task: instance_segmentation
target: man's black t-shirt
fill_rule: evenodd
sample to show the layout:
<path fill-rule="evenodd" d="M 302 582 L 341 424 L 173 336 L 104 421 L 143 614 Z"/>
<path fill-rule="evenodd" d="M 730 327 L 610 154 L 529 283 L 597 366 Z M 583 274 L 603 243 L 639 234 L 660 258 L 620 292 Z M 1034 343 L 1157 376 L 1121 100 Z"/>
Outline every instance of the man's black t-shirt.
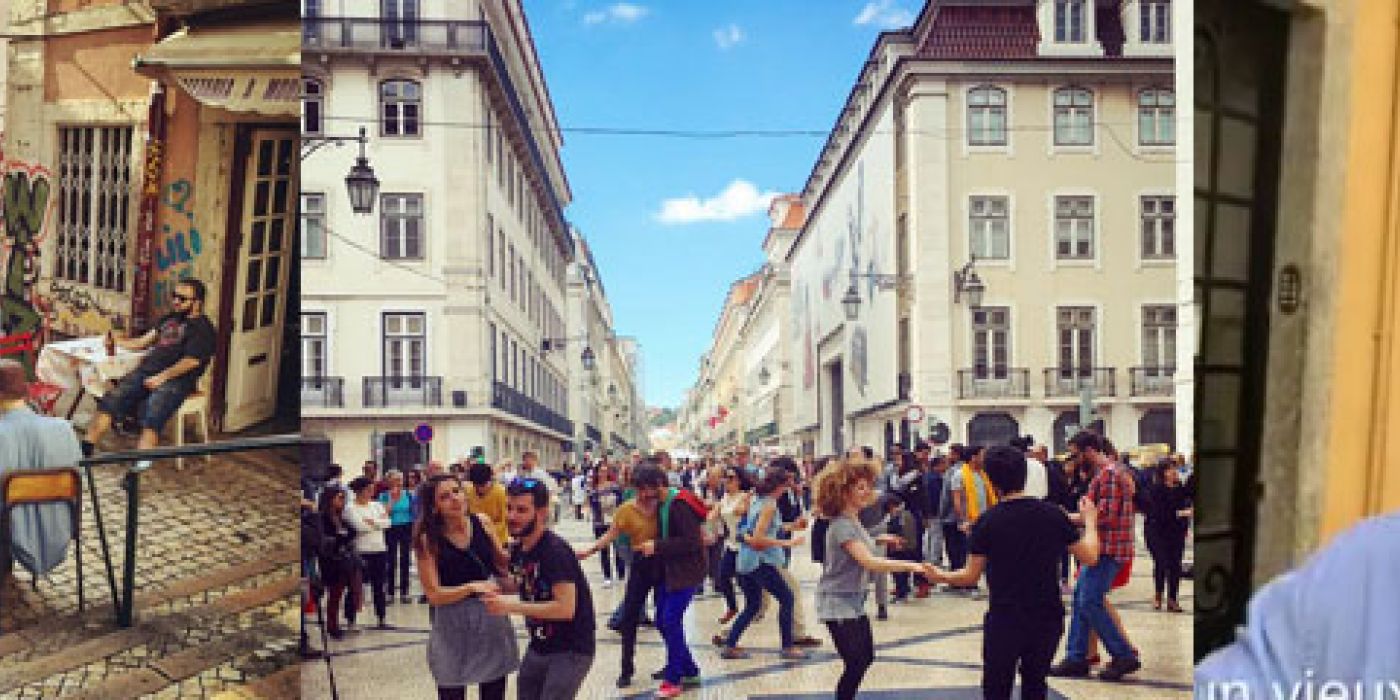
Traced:
<path fill-rule="evenodd" d="M 968 541 L 969 553 L 987 557 L 986 574 L 990 591 L 989 608 L 995 612 L 1010 612 L 1022 615 L 1064 615 L 1059 586 L 1058 567 L 1066 548 L 1081 537 L 1062 509 L 1035 498 L 1015 498 L 998 504 L 985 512 L 972 527 Z"/>
<path fill-rule="evenodd" d="M 575 611 L 573 619 L 544 621 L 526 617 L 526 622 L 530 635 L 530 649 L 541 654 L 567 652 L 591 655 L 595 654 L 595 618 L 590 588 L 574 549 L 553 531 L 545 531 L 535 548 L 527 552 L 517 547 L 512 550 L 511 570 L 520 584 L 520 596 L 523 601 L 544 602 L 553 600 L 552 589 L 554 584 L 572 582 L 575 587 Z"/>
<path fill-rule="evenodd" d="M 216 341 L 216 333 L 209 319 L 202 315 L 193 319 L 184 314 L 172 313 L 161 318 L 156 324 L 157 340 L 141 361 L 138 370 L 153 373 L 163 371 L 185 357 L 197 358 L 201 364 L 194 370 L 178 378 L 192 385 L 203 373 L 214 353 Z"/>

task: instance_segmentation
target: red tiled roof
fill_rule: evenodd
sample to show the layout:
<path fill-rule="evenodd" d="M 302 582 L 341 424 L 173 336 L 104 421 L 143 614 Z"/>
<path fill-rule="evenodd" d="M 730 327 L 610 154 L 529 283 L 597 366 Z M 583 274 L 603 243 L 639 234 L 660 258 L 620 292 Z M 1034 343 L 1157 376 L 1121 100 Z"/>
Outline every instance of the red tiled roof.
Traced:
<path fill-rule="evenodd" d="M 954 5 L 938 8 L 928 35 L 918 51 L 921 58 L 967 60 L 1036 58 L 1039 35 L 1034 5 L 1014 6 L 979 6 Z"/>

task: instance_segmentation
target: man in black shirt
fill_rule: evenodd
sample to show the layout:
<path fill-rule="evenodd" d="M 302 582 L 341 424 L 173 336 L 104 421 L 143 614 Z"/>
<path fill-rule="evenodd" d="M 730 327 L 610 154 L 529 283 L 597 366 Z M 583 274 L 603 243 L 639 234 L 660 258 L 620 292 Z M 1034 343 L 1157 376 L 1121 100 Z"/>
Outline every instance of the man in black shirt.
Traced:
<path fill-rule="evenodd" d="M 496 615 L 518 614 L 524 616 L 531 643 L 520 665 L 517 678 L 519 700 L 537 700 L 575 697 L 587 675 L 596 651 L 594 610 L 589 587 L 575 551 L 565 540 L 549 529 L 550 497 L 547 486 L 539 478 L 521 477 L 508 486 L 507 526 L 516 543 L 512 547 L 510 569 L 518 596 L 488 595 L 483 598 L 489 613 Z"/>
<path fill-rule="evenodd" d="M 129 350 L 149 350 L 137 368 L 101 399 L 82 446 L 85 456 L 91 456 L 95 445 L 110 428 L 113 416 L 129 414 L 139 407 L 140 434 L 137 449 L 148 449 L 157 446 L 161 429 L 195 387 L 214 354 L 216 337 L 214 326 L 202 310 L 207 288 L 200 280 L 186 279 L 178 284 L 173 295 L 173 311 L 157 321 L 155 328 L 136 339 L 115 339 L 116 345 Z"/>
<path fill-rule="evenodd" d="M 1021 700 L 1046 700 L 1048 692 L 1046 678 L 1063 629 L 1064 610 L 1057 577 L 1059 559 L 1066 548 L 1088 567 L 1098 560 L 1097 509 L 1087 498 L 1079 505 L 1086 529 L 1082 538 L 1061 508 L 1024 494 L 1027 467 L 1024 455 L 1015 448 L 999 446 L 988 448 L 983 459 L 985 473 L 1002 499 L 979 518 L 968 535 L 969 558 L 964 569 L 951 573 L 935 569 L 935 580 L 955 586 L 974 585 L 986 570 L 990 594 L 989 609 L 984 619 L 984 668 L 982 686 L 985 700 L 1010 700 L 1018 664 L 1022 681 Z"/>

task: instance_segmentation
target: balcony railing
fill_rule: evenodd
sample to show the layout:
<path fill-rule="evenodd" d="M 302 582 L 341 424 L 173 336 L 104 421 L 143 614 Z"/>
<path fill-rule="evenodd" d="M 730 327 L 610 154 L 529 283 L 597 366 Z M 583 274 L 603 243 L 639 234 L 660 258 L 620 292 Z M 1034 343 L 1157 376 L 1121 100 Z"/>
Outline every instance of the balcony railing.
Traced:
<path fill-rule="evenodd" d="M 1030 397 L 1029 370 L 1025 368 L 990 367 L 959 370 L 959 399 L 1025 399 Z"/>
<path fill-rule="evenodd" d="M 498 382 L 493 382 L 492 406 L 535 423 L 545 428 L 569 435 L 573 434 L 573 422 L 508 385 Z"/>
<path fill-rule="evenodd" d="M 1165 367 L 1136 367 L 1130 368 L 1130 397 L 1169 397 L 1174 395 L 1175 387 L 1175 367 L 1167 366 Z"/>
<path fill-rule="evenodd" d="M 344 408 L 344 398 L 343 389 L 345 380 L 341 377 L 303 377 L 301 387 L 301 403 L 303 407 Z"/>
<path fill-rule="evenodd" d="M 379 376 L 364 378 L 364 407 L 442 407 L 442 376 Z"/>
<path fill-rule="evenodd" d="M 1114 368 L 1063 367 L 1065 368 L 1048 368 L 1044 370 L 1046 397 L 1078 397 L 1084 388 L 1090 388 L 1095 397 L 1116 396 L 1116 373 Z"/>
<path fill-rule="evenodd" d="M 481 21 L 457 20 L 442 20 L 323 17 L 307 17 L 302 20 L 304 52 L 367 54 L 380 53 L 453 57 L 466 55 L 486 57 L 489 28 Z"/>

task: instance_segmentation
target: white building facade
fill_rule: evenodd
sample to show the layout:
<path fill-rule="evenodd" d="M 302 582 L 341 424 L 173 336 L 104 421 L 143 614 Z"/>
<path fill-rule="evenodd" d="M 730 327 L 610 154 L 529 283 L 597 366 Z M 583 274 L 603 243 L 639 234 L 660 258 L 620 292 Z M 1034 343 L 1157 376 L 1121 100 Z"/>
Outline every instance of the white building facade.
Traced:
<path fill-rule="evenodd" d="M 332 6 L 318 0 L 304 0 L 304 151 L 301 202 L 303 431 L 327 438 L 332 460 L 351 466 L 370 458 L 387 468 L 416 466 L 431 458 L 449 463 L 481 452 L 489 461 L 516 460 L 532 449 L 552 468 L 572 453 L 570 360 L 545 341 L 567 337 L 566 280 L 576 249 L 563 213 L 572 195 L 558 154 L 562 141 L 520 0 L 347 0 Z M 356 155 L 356 145 L 329 146 L 326 137 L 353 136 L 362 126 L 368 130 L 367 156 L 382 184 L 371 216 L 353 215 L 342 182 Z M 414 437 L 416 428 L 427 425 L 434 435 L 426 444 Z"/>
<path fill-rule="evenodd" d="M 1170 3 L 1159 0 L 982 2 L 932 0 L 911 29 L 881 34 L 802 194 L 808 217 L 789 254 L 793 334 L 788 361 L 793 373 L 793 427 L 817 455 L 932 437 L 938 442 L 996 444 L 1025 433 L 1058 451 L 1081 422 L 1080 407 L 1093 409 L 1088 421 L 1121 447 L 1177 442 L 1179 416 L 1175 413 L 1178 321 L 1175 104 Z"/>

